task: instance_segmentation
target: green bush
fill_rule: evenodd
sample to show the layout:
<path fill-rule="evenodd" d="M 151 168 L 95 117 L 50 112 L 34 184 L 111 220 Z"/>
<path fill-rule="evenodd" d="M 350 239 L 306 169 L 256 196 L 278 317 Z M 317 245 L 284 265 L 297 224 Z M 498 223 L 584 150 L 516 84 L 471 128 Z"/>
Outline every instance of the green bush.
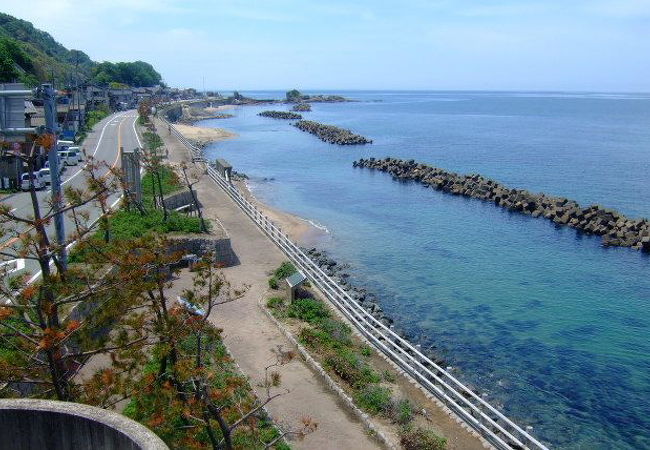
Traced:
<path fill-rule="evenodd" d="M 391 383 L 394 383 L 396 380 L 396 378 L 393 373 L 388 370 L 384 370 L 382 373 L 382 377 L 384 381 Z"/>
<path fill-rule="evenodd" d="M 368 365 L 362 359 L 359 354 L 348 348 L 343 348 L 335 351 L 327 355 L 324 359 L 324 365 L 349 384 L 354 388 L 358 389 L 368 387 L 366 386 L 380 381 L 379 375 Z"/>
<path fill-rule="evenodd" d="M 384 413 L 390 410 L 391 404 L 391 391 L 387 388 L 372 384 L 367 386 L 366 386 L 356 394 L 355 399 L 359 406 L 371 414 L 377 414 Z"/>
<path fill-rule="evenodd" d="M 169 166 L 161 165 L 159 172 L 161 180 L 163 195 L 167 195 L 174 192 L 178 191 L 183 188 L 183 185 L 174 171 Z M 159 187 L 157 178 L 154 177 L 152 173 L 148 172 L 143 177 L 141 182 L 143 194 L 150 202 L 154 194 L 153 193 L 154 178 L 155 180 L 156 194 L 158 196 L 160 187 Z"/>
<path fill-rule="evenodd" d="M 320 321 L 320 322 L 317 326 L 327 335 L 331 342 L 336 347 L 349 346 L 353 345 L 351 338 L 352 329 L 348 325 L 340 321 L 331 318 L 327 318 Z"/>
<path fill-rule="evenodd" d="M 153 132 L 147 131 L 142 134 L 144 139 L 146 148 L 152 152 L 156 152 L 158 148 L 163 147 L 164 143 L 159 135 Z"/>
<path fill-rule="evenodd" d="M 111 216 L 111 233 L 112 239 L 118 240 L 123 239 L 130 239 L 140 237 L 149 232 L 168 233 L 174 232 L 191 233 L 201 233 L 201 225 L 199 217 L 190 217 L 174 211 L 169 212 L 168 220 L 165 223 L 163 212 L 158 210 L 148 211 L 148 214 L 143 216 L 138 211 L 128 211 L 122 210 Z"/>
<path fill-rule="evenodd" d="M 397 423 L 401 425 L 406 425 L 413 420 L 414 412 L 413 403 L 412 405 L 411 401 L 405 398 L 399 401 L 394 407 L 393 416 L 393 420 Z"/>
<path fill-rule="evenodd" d="M 446 439 L 437 435 L 436 433 L 431 430 L 418 427 L 414 428 L 404 428 L 400 434 L 400 442 L 405 450 L 442 450 L 446 449 Z"/>
<path fill-rule="evenodd" d="M 361 354 L 366 357 L 370 357 L 372 354 L 372 350 L 369 346 L 365 345 L 361 348 Z"/>
<path fill-rule="evenodd" d="M 86 114 L 86 122 L 84 126 L 85 130 L 90 130 L 98 123 L 105 118 L 110 115 L 110 111 L 107 106 L 103 106 L 95 110 L 91 111 Z"/>
<path fill-rule="evenodd" d="M 297 299 L 292 302 L 288 309 L 287 314 L 290 317 L 299 319 L 311 323 L 316 323 L 326 318 L 330 318 L 330 312 L 321 301 L 313 298 L 307 298 L 303 299 Z"/>
<path fill-rule="evenodd" d="M 329 335 L 322 331 L 318 329 L 310 328 L 303 328 L 299 333 L 298 337 L 300 342 L 308 347 L 312 349 L 322 349 L 331 347 L 332 341 Z"/>
<path fill-rule="evenodd" d="M 269 288 L 276 290 L 278 289 L 278 281 L 275 277 L 271 277 L 268 281 Z"/>
<path fill-rule="evenodd" d="M 267 301 L 266 305 L 270 308 L 274 308 L 283 306 L 284 303 L 284 299 L 279 297 L 272 297 Z"/>
<path fill-rule="evenodd" d="M 277 270 L 275 271 L 274 276 L 278 279 L 283 279 L 288 277 L 297 272 L 297 269 L 289 262 L 283 262 Z"/>

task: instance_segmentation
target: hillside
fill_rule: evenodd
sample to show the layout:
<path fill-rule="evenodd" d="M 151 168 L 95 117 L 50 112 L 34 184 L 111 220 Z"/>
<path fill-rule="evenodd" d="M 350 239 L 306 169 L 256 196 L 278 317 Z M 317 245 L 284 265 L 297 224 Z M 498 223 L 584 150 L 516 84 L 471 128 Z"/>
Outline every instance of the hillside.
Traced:
<path fill-rule="evenodd" d="M 53 79 L 58 86 L 70 86 L 75 84 L 75 73 L 81 83 L 89 81 L 99 84 L 107 84 L 114 82 L 138 86 L 150 86 L 161 82 L 161 75 L 150 65 L 141 61 L 116 63 L 106 62 L 99 64 L 93 61 L 81 50 L 68 49 L 59 43 L 48 33 L 34 27 L 31 23 L 0 12 L 0 82 L 17 80 L 31 86 Z"/>

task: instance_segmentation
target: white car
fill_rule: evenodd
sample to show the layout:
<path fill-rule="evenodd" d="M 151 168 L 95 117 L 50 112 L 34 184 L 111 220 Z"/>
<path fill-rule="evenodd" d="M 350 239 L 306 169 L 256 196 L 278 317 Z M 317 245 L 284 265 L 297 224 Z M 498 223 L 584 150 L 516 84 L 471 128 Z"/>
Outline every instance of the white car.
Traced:
<path fill-rule="evenodd" d="M 69 152 L 76 152 L 79 162 L 82 162 L 83 160 L 83 153 L 80 147 L 78 146 L 71 146 L 67 148 L 68 153 Z"/>
<path fill-rule="evenodd" d="M 39 172 L 33 173 L 23 173 L 21 176 L 21 189 L 24 191 L 30 191 L 30 174 L 33 181 L 33 185 L 36 190 L 45 189 L 46 185 L 45 181 L 44 181 Z"/>
<path fill-rule="evenodd" d="M 59 151 L 58 154 L 61 158 L 61 162 L 69 166 L 76 165 L 79 163 L 79 155 L 76 151 L 72 151 L 66 150 L 64 151 Z"/>
<path fill-rule="evenodd" d="M 46 185 L 47 185 L 51 184 L 52 180 L 51 179 L 51 173 L 49 168 L 41 168 L 38 173 L 40 177 Z"/>
<path fill-rule="evenodd" d="M 58 166 L 60 175 L 63 171 L 64 171 L 65 167 L 63 162 L 62 162 L 60 157 L 58 157 Z M 44 167 L 45 168 L 49 169 L 50 167 L 50 165 L 49 160 L 45 162 Z"/>
<path fill-rule="evenodd" d="M 63 140 L 58 140 L 57 143 L 57 149 L 60 150 L 66 150 L 67 148 L 75 145 L 73 141 Z"/>

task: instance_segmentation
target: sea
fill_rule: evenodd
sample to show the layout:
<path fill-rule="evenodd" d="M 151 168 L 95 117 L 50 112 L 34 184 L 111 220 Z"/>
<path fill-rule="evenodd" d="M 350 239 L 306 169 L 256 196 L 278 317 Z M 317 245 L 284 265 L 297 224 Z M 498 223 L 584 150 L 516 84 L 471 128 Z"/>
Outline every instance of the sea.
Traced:
<path fill-rule="evenodd" d="M 389 175 L 351 166 L 355 159 L 393 157 L 411 159 L 459 173 L 478 173 L 515 188 L 567 197 L 585 206 L 596 204 L 615 209 L 632 218 L 650 217 L 650 94 L 527 92 L 318 91 L 346 96 L 355 102 L 312 104 L 313 111 L 302 113 L 305 118 L 345 128 L 374 140 L 373 145 L 337 147 L 292 127 L 291 122 L 256 116 L 263 109 L 289 110 L 286 104 L 236 107 L 233 118 L 203 121 L 199 125 L 229 128 L 240 135 L 236 139 L 215 143 L 206 148 L 207 158 L 223 158 L 250 177 L 249 184 L 257 199 L 311 221 L 329 232 L 318 244 L 337 260 L 352 265 L 352 282 L 376 294 L 385 313 L 413 340 L 445 362 L 456 376 L 481 392 L 493 404 L 554 449 L 650 449 L 650 255 L 628 248 L 603 248 L 598 237 L 496 207 L 493 203 L 446 194 L 414 183 L 395 182 Z M 283 98 L 284 91 L 242 92 L 254 98 Z"/>

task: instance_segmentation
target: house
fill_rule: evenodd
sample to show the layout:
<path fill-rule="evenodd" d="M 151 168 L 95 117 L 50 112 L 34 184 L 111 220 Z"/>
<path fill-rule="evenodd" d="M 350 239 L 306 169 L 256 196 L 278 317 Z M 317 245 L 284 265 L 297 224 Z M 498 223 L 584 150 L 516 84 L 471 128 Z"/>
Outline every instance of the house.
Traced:
<path fill-rule="evenodd" d="M 0 187 L 7 189 L 16 187 L 23 170 L 22 161 L 15 155 L 28 151 L 36 134 L 36 130 L 31 123 L 31 119 L 36 113 L 36 109 L 29 99 L 32 95 L 31 90 L 26 89 L 22 83 L 7 83 L 0 86 Z"/>
<path fill-rule="evenodd" d="M 118 89 L 109 89 L 108 93 L 109 99 L 109 104 L 112 110 L 124 110 L 137 105 L 137 101 L 132 88 L 120 88 Z"/>

